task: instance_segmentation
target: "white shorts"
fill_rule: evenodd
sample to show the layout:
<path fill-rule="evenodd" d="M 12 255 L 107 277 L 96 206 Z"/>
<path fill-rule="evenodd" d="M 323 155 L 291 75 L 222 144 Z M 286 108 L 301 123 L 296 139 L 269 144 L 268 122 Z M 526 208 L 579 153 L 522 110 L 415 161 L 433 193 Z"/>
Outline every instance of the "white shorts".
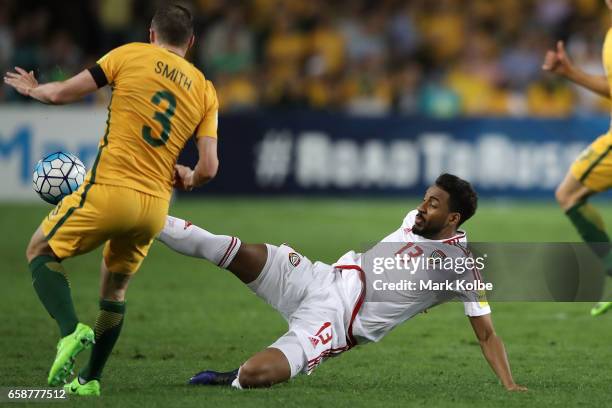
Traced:
<path fill-rule="evenodd" d="M 282 314 L 289 324 L 288 332 L 269 347 L 280 349 L 289 361 L 292 378 L 300 373 L 310 374 L 324 359 L 334 356 L 352 347 L 354 342 L 350 330 L 361 294 L 347 293 L 342 283 L 341 272 L 326 264 L 319 262 L 313 263 L 286 245 L 278 247 L 266 244 L 268 249 L 268 259 L 259 277 L 248 285 L 254 292 Z"/>

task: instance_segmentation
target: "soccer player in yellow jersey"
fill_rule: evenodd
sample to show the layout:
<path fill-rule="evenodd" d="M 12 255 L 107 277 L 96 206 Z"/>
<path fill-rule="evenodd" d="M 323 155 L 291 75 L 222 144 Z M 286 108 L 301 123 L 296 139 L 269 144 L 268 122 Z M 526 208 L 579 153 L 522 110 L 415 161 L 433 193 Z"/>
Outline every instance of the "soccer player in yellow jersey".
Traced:
<path fill-rule="evenodd" d="M 556 190 L 556 198 L 562 208 L 585 242 L 589 243 L 594 251 L 602 260 L 608 274 L 612 277 L 612 254 L 610 250 L 610 240 L 599 211 L 588 202 L 588 198 L 595 194 L 612 188 L 612 129 L 597 139 L 575 160 L 565 178 Z M 566 53 L 563 42 L 558 42 L 556 50 L 551 50 L 547 52 L 543 66 L 543 70 L 557 74 L 599 95 L 610 98 L 612 83 L 612 28 L 607 33 L 603 48 L 603 64 L 607 75 L 591 75 L 574 66 L 571 60 Z M 600 302 L 590 311 L 594 317 L 602 314 L 612 307 L 612 302 Z M 607 7 L 612 10 L 612 0 L 606 0 Z"/>
<path fill-rule="evenodd" d="M 218 168 L 217 149 L 217 118 L 218 102 L 214 87 L 198 69 L 183 58 L 194 42 L 192 15 L 182 6 L 170 5 L 159 9 L 153 18 L 150 30 L 150 44 L 134 43 L 116 48 L 100 59 L 96 65 L 63 82 L 38 84 L 33 74 L 19 68 L 6 74 L 4 81 L 22 94 L 45 103 L 64 104 L 78 100 L 101 87 L 111 85 L 112 93 L 106 130 L 100 142 L 97 157 L 82 186 L 73 194 L 64 198 L 44 220 L 33 236 L 27 248 L 27 256 L 35 289 L 43 305 L 59 325 L 61 338 L 58 344 L 56 357 L 48 376 L 48 384 L 54 387 L 65 382 L 73 369 L 75 355 L 94 344 L 88 364 L 66 389 L 70 394 L 99 395 L 102 370 L 120 333 L 125 313 L 125 294 L 129 281 L 139 268 L 153 240 L 164 227 L 173 185 L 186 191 L 201 185 L 214 178 Z M 101 271 L 100 310 L 94 330 L 78 321 L 71 298 L 70 287 L 61 263 L 65 259 L 91 251 L 103 243 L 104 249 Z M 178 155 L 189 138 L 194 135 L 197 141 L 199 160 L 194 170 L 176 164 Z"/>

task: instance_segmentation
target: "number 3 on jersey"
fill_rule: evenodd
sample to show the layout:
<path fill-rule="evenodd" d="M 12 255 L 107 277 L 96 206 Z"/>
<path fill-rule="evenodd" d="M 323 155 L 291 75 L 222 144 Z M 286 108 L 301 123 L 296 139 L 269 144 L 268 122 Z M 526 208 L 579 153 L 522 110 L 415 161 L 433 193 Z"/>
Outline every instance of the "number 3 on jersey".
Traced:
<path fill-rule="evenodd" d="M 163 112 L 154 112 L 153 119 L 159 122 L 162 126 L 162 130 L 159 138 L 152 137 L 152 131 L 151 127 L 145 125 L 142 129 L 142 135 L 145 141 L 150 145 L 154 147 L 162 146 L 166 144 L 170 136 L 171 128 L 171 124 L 170 120 L 175 113 L 176 103 L 176 97 L 170 91 L 164 90 L 155 93 L 151 99 L 151 102 L 155 105 L 159 105 L 164 99 L 168 104 L 167 109 Z"/>

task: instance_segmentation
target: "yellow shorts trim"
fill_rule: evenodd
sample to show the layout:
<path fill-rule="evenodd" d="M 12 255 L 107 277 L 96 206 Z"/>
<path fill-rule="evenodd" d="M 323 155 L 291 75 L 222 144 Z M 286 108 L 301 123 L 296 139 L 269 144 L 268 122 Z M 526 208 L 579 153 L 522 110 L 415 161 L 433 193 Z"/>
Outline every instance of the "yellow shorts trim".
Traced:
<path fill-rule="evenodd" d="M 90 251 L 105 243 L 104 258 L 107 267 L 113 273 L 131 274 L 136 272 L 145 258 L 154 239 L 164 226 L 169 204 L 167 200 L 153 196 L 125 187 L 86 183 L 74 193 L 64 198 L 48 215 L 41 223 L 41 228 L 56 256 L 62 259 L 73 257 Z"/>
<path fill-rule="evenodd" d="M 575 160 L 570 169 L 571 174 L 582 184 L 594 192 L 600 192 L 612 188 L 612 134 L 609 133 L 602 136 L 597 139 L 581 153 L 579 157 Z"/>

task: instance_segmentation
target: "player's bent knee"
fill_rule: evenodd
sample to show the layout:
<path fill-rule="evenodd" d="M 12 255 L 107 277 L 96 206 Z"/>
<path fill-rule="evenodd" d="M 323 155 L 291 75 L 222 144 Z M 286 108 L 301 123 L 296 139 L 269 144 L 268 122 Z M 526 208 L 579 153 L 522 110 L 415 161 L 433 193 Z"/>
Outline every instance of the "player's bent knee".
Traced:
<path fill-rule="evenodd" d="M 37 252 L 35 246 L 30 242 L 27 247 L 25 253 L 26 258 L 29 264 L 37 255 L 38 257 Z"/>
<path fill-rule="evenodd" d="M 257 367 L 253 367 L 249 365 L 246 365 L 241 368 L 239 378 L 240 385 L 244 388 L 263 388 L 272 386 L 274 384 L 264 370 Z"/>
<path fill-rule="evenodd" d="M 562 184 L 556 189 L 555 194 L 555 198 L 558 203 L 562 208 L 566 208 L 566 206 L 571 205 L 570 202 L 570 198 L 571 198 L 567 191 Z"/>
<path fill-rule="evenodd" d="M 125 300 L 126 292 L 124 289 L 123 291 L 109 292 L 108 291 L 100 295 L 103 300 L 114 302 L 124 302 Z"/>
<path fill-rule="evenodd" d="M 32 237 L 26 249 L 26 258 L 29 264 L 34 258 L 42 255 L 46 255 L 50 256 L 57 257 L 41 232 L 37 230 Z"/>
<path fill-rule="evenodd" d="M 112 273 L 103 270 L 103 278 L 100 293 L 101 297 L 106 300 L 118 302 L 125 301 L 125 297 L 131 276 L 132 275 L 126 274 Z"/>
<path fill-rule="evenodd" d="M 570 191 L 559 186 L 555 193 L 555 197 L 558 203 L 562 209 L 566 211 L 580 202 L 586 200 L 590 195 L 588 191 L 582 190 Z"/>
<path fill-rule="evenodd" d="M 239 379 L 240 385 L 244 388 L 260 388 L 269 387 L 275 384 L 287 381 L 290 377 L 290 374 L 286 375 L 276 368 L 274 364 L 258 363 L 248 361 L 240 368 Z"/>
<path fill-rule="evenodd" d="M 265 387 L 263 380 L 265 380 L 263 370 L 253 364 L 246 362 L 240 369 L 238 378 L 241 386 L 245 388 Z"/>
<path fill-rule="evenodd" d="M 557 188 L 555 192 L 555 197 L 561 208 L 566 211 L 577 204 L 589 198 L 594 192 L 577 180 L 569 173 Z"/>

